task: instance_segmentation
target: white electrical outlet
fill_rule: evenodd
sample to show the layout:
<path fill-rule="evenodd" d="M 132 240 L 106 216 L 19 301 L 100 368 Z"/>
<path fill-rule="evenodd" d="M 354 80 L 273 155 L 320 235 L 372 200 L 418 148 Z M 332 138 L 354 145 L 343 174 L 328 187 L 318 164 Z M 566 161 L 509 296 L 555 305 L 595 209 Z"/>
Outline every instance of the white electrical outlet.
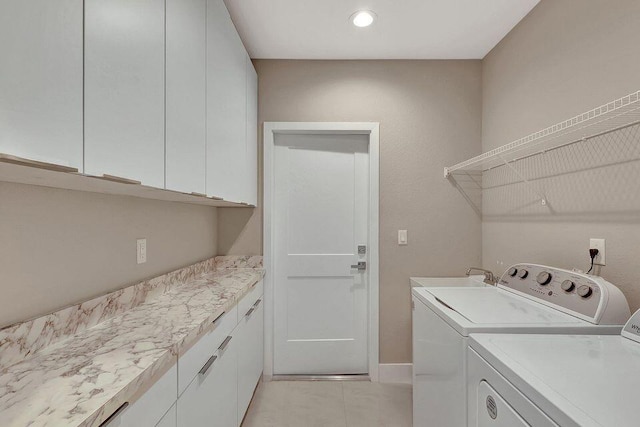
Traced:
<path fill-rule="evenodd" d="M 139 264 L 146 263 L 147 259 L 147 244 L 146 239 L 137 239 L 137 264 Z"/>
<path fill-rule="evenodd" d="M 594 260 L 594 264 L 604 266 L 606 261 L 605 254 L 605 239 L 591 238 L 590 241 L 589 249 L 598 249 L 598 254 Z"/>
<path fill-rule="evenodd" d="M 407 245 L 408 243 L 408 237 L 407 230 L 398 230 L 398 244 L 401 245 Z"/>

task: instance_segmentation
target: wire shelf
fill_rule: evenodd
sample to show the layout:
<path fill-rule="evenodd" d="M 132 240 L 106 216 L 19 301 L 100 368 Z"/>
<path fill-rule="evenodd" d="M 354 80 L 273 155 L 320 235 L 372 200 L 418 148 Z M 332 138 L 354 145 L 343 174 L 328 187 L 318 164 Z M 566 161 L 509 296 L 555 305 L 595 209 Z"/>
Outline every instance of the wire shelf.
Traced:
<path fill-rule="evenodd" d="M 485 172 L 492 169 L 503 166 L 511 167 L 511 163 L 530 157 L 611 133 L 640 123 L 640 90 L 618 99 L 534 133 L 492 150 L 444 169 L 445 178 L 449 177 L 456 172 L 466 173 L 473 172 Z"/>

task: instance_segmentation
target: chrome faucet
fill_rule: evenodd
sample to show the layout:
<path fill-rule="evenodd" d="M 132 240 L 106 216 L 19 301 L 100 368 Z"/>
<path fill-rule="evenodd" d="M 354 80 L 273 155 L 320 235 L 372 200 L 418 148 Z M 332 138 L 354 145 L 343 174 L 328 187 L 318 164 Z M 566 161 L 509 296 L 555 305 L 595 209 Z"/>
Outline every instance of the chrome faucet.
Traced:
<path fill-rule="evenodd" d="M 495 286 L 497 284 L 497 280 L 493 272 L 492 271 L 481 268 L 475 267 L 470 267 L 466 272 L 466 276 L 470 276 L 471 272 L 475 270 L 475 271 L 479 271 L 483 272 L 485 277 L 484 282 L 484 283 Z"/>

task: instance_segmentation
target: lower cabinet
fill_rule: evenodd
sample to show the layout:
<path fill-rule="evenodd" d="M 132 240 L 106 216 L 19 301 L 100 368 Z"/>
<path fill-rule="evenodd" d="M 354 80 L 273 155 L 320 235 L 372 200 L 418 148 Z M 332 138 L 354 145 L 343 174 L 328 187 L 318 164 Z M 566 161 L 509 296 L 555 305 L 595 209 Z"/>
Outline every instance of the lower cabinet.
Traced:
<path fill-rule="evenodd" d="M 206 359 L 195 353 L 207 353 L 206 346 L 210 347 L 215 344 L 202 345 L 207 341 L 199 341 L 180 358 L 186 362 L 179 364 L 179 375 L 194 375 L 187 361 L 198 360 L 204 361 L 191 381 L 178 398 L 177 407 L 177 427 L 202 427 L 206 426 L 225 427 L 237 427 L 241 424 L 263 370 L 263 324 L 262 283 L 258 283 L 221 322 L 219 328 L 224 329 L 230 320 L 234 318 L 234 328 L 223 341 L 206 354 L 211 356 Z M 186 381 L 180 377 L 180 382 Z"/>
<path fill-rule="evenodd" d="M 124 405 L 99 427 L 238 427 L 242 422 L 263 371 L 263 285 L 260 281 L 233 308 L 222 314 L 215 320 L 211 330 L 177 359 L 177 363 L 166 373 L 144 394 L 130 405 Z"/>
<path fill-rule="evenodd" d="M 177 425 L 177 404 L 174 404 L 164 416 L 156 426 L 157 427 L 176 427 Z"/>
<path fill-rule="evenodd" d="M 238 419 L 240 424 L 244 417 L 252 398 L 256 386 L 262 374 L 263 368 L 263 311 L 262 298 L 259 298 L 254 304 L 248 313 L 239 322 L 238 331 Z"/>
<path fill-rule="evenodd" d="M 160 425 L 164 427 L 175 426 L 175 417 L 172 425 L 171 422 L 171 416 L 167 411 L 171 411 L 172 405 L 175 411 L 175 403 L 177 395 L 177 365 L 174 365 L 147 391 L 138 399 L 130 405 L 123 406 L 108 419 L 101 424 L 100 427 L 143 427 Z"/>
<path fill-rule="evenodd" d="M 237 341 L 233 333 L 222 349 L 218 350 L 212 357 L 215 358 L 209 366 L 205 365 L 178 399 L 178 427 L 194 427 L 215 425 L 217 427 L 238 427 L 237 416 Z"/>

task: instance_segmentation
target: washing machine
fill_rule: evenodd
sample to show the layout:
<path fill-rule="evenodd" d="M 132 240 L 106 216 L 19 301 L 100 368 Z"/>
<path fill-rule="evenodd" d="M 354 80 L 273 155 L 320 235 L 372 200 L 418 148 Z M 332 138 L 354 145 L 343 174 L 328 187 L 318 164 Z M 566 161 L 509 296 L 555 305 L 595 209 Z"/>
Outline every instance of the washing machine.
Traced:
<path fill-rule="evenodd" d="M 465 427 L 469 421 L 467 410 L 467 364 L 469 335 L 473 333 L 524 334 L 618 335 L 631 314 L 626 299 L 617 287 L 601 278 L 548 266 L 532 264 L 518 264 L 508 268 L 495 287 L 473 288 L 412 288 L 413 317 L 413 427 Z"/>
<path fill-rule="evenodd" d="M 515 427 L 524 426 L 547 427 L 636 427 L 640 425 L 636 399 L 640 378 L 640 310 L 628 322 L 620 335 L 544 335 L 472 334 L 468 351 L 468 396 L 469 427 Z"/>

